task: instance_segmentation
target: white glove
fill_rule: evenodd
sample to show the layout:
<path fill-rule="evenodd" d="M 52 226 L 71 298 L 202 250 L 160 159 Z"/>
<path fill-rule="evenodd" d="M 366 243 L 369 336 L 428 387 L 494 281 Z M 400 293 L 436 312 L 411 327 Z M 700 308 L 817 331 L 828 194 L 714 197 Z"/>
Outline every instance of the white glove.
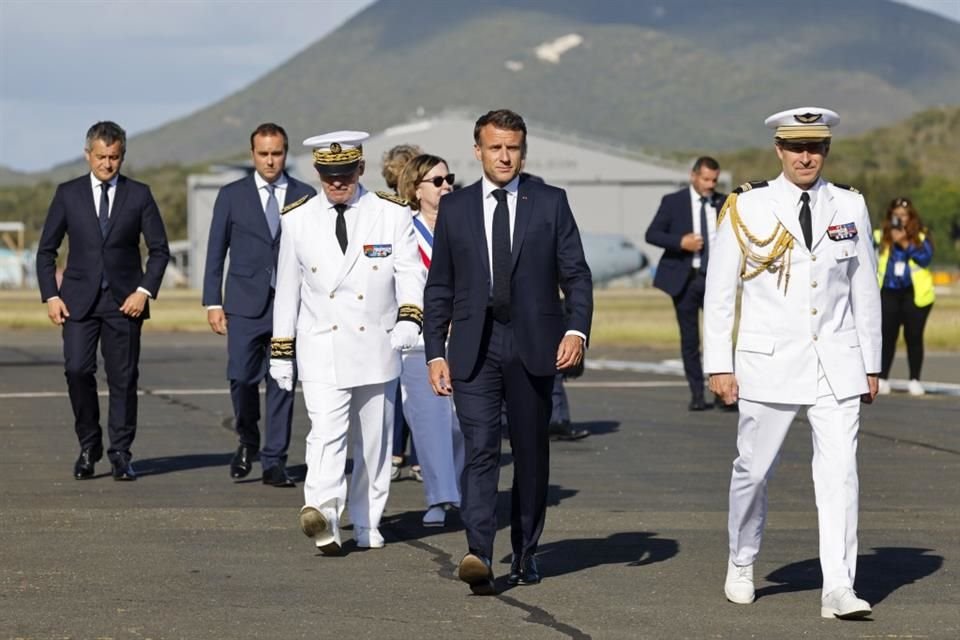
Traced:
<path fill-rule="evenodd" d="M 397 351 L 401 351 L 413 348 L 417 345 L 420 333 L 420 327 L 415 323 L 408 320 L 399 320 L 396 324 L 391 333 L 391 347 Z"/>
<path fill-rule="evenodd" d="M 270 358 L 269 374 L 277 383 L 280 389 L 287 391 L 293 391 L 294 363 L 292 359 L 284 359 Z"/>

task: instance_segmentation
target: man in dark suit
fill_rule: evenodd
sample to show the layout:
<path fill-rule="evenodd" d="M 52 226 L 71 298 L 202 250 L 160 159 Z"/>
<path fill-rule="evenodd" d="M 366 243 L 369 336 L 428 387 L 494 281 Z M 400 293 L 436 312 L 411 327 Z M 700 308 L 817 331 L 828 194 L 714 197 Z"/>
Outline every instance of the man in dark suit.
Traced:
<path fill-rule="evenodd" d="M 690 176 L 690 185 L 663 198 L 660 206 L 645 235 L 646 242 L 665 249 L 656 269 L 653 285 L 672 296 L 680 332 L 682 357 L 685 375 L 691 391 L 690 411 L 701 411 L 713 407 L 704 399 L 704 379 L 700 350 L 699 314 L 703 307 L 709 248 L 716 232 L 716 217 L 726 196 L 714 192 L 719 174 L 719 163 L 714 159 L 704 155 L 695 161 Z"/>
<path fill-rule="evenodd" d="M 534 557 L 545 520 L 549 465 L 549 426 L 554 375 L 581 362 L 592 319 L 592 279 L 582 249 L 579 232 L 563 190 L 519 177 L 526 151 L 526 126 L 519 114 L 499 109 L 480 117 L 474 129 L 475 153 L 483 168 L 482 180 L 441 198 L 430 269 L 424 295 L 424 336 L 430 383 L 437 395 L 453 395 L 465 441 L 466 459 L 462 479 L 461 515 L 467 534 L 468 551 L 459 564 L 458 575 L 477 594 L 494 594 L 492 565 L 500 455 L 500 409 L 505 401 L 514 461 L 511 519 L 512 561 L 508 584 L 537 584 L 541 577 Z M 563 289 L 568 316 L 558 294 Z"/>
<path fill-rule="evenodd" d="M 86 133 L 85 154 L 91 172 L 58 186 L 45 221 L 37 251 L 37 274 L 42 300 L 47 303 L 49 319 L 62 328 L 66 378 L 81 452 L 73 468 L 76 480 L 93 477 L 95 463 L 102 457 L 103 449 L 96 381 L 97 345 L 101 347 L 109 390 L 108 432 L 109 444 L 108 452 L 114 480 L 136 480 L 130 449 L 136 433 L 138 365 L 142 324 L 149 315 L 148 299 L 157 296 L 170 254 L 162 218 L 148 186 L 119 175 L 126 148 L 126 132 L 114 122 L 105 121 L 94 124 Z M 69 252 L 61 286 L 57 284 L 56 261 L 59 247 L 65 235 L 69 236 Z M 149 252 L 145 272 L 141 265 L 140 240 L 142 236 Z"/>
<path fill-rule="evenodd" d="M 286 471 L 287 450 L 290 442 L 294 392 L 282 389 L 267 373 L 273 322 L 273 305 L 280 238 L 280 212 L 283 207 L 317 194 L 315 189 L 288 176 L 284 171 L 289 139 L 283 128 L 273 123 L 264 123 L 251 134 L 251 154 L 255 170 L 251 175 L 222 187 L 217 197 L 209 234 L 202 300 L 207 309 L 208 321 L 214 333 L 227 336 L 228 355 L 227 376 L 229 380 L 239 445 L 230 465 L 230 475 L 235 479 L 245 478 L 251 470 L 254 457 L 260 452 L 263 484 L 281 487 L 296 486 Z M 266 422 L 262 449 L 259 427 L 260 413 L 259 384 L 266 377 Z M 223 294 L 223 269 L 228 249 L 231 256 L 226 279 L 226 295 Z"/>

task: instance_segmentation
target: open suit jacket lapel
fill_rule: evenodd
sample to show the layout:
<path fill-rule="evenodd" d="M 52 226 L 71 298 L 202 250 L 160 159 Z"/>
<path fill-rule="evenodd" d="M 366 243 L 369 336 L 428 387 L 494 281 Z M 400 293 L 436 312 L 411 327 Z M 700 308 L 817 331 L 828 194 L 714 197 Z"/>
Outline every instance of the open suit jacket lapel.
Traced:
<path fill-rule="evenodd" d="M 511 256 L 512 256 L 511 271 L 515 270 L 526 232 L 530 222 L 530 218 L 535 214 L 533 194 L 528 194 L 525 185 L 521 184 L 518 188 Z"/>
<path fill-rule="evenodd" d="M 812 232 L 812 249 L 816 247 L 826 234 L 828 226 L 829 226 L 838 212 L 836 202 L 830 190 L 824 185 L 819 190 L 817 204 L 813 211 Z"/>
<path fill-rule="evenodd" d="M 269 244 L 273 243 L 260 195 L 253 174 L 246 179 L 244 199 L 249 206 L 245 207 L 252 219 L 252 228 L 256 230 Z M 288 184 L 288 195 L 287 200 L 289 200 L 289 181 Z"/>
<path fill-rule="evenodd" d="M 103 240 L 106 241 L 123 212 L 123 207 L 128 194 L 128 186 L 126 178 L 121 175 L 118 178 L 114 199 L 111 208 L 106 231 L 103 235 Z M 94 214 L 98 216 L 98 211 Z"/>
<path fill-rule="evenodd" d="M 773 214 L 793 237 L 795 241 L 794 244 L 795 249 L 800 249 L 806 251 L 805 241 L 799 221 L 797 203 L 793 202 L 791 196 L 783 187 L 782 183 L 777 183 L 774 190 Z"/>
<path fill-rule="evenodd" d="M 480 241 L 473 244 L 479 248 L 481 264 L 485 277 L 489 280 L 491 271 L 488 252 L 488 240 L 487 242 L 484 220 L 484 208 L 482 183 L 479 181 L 467 188 L 476 190 L 474 194 L 468 199 L 470 206 L 467 224 L 471 234 Z"/>

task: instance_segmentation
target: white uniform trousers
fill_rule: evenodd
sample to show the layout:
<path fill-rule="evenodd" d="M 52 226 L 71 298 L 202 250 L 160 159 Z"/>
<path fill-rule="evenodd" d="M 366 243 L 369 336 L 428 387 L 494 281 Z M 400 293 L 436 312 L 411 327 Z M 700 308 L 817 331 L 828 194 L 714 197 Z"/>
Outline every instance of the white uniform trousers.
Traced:
<path fill-rule="evenodd" d="M 348 437 L 353 460 L 349 507 L 350 520 L 356 527 L 377 528 L 388 498 L 390 484 L 392 436 L 396 383 L 395 379 L 384 383 L 340 389 L 328 384 L 315 382 L 301 382 L 306 408 L 312 425 L 306 439 L 306 455 L 307 473 L 304 485 L 305 504 L 319 509 L 334 508 L 339 519 L 347 500 L 346 470 Z"/>
<path fill-rule="evenodd" d="M 836 400 L 821 369 L 816 404 L 807 407 L 807 418 L 812 428 L 813 452 L 812 468 L 819 525 L 819 552 L 822 571 L 824 596 L 839 587 L 853 587 L 857 564 L 858 484 L 856 457 L 860 410 L 860 396 Z M 728 525 L 730 558 L 736 566 L 753 564 L 760 549 L 767 509 L 767 484 L 779 459 L 779 452 L 789 428 L 801 405 L 754 402 L 742 399 L 739 403 L 738 456 L 733 465 L 729 497 L 729 516 Z"/>
<path fill-rule="evenodd" d="M 427 507 L 444 503 L 460 504 L 460 478 L 464 463 L 464 441 L 451 397 L 436 396 L 431 389 L 423 350 L 415 350 L 404 352 L 402 359 L 401 388 L 403 414 L 411 430 L 423 476 L 424 491 Z"/>

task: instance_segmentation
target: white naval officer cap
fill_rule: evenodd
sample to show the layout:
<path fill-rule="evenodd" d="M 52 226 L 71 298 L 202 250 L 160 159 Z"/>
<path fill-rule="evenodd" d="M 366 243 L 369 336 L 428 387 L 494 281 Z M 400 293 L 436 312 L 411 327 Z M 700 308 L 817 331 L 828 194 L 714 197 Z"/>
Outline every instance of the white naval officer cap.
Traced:
<path fill-rule="evenodd" d="M 371 136 L 368 132 L 344 130 L 332 132 L 310 137 L 303 141 L 304 146 L 313 148 L 313 155 L 314 165 L 317 171 L 325 175 L 343 175 L 352 173 L 358 166 L 362 158 L 362 142 Z"/>
<path fill-rule="evenodd" d="M 765 126 L 775 130 L 775 138 L 779 140 L 800 141 L 821 141 L 831 139 L 831 128 L 839 123 L 839 115 L 834 111 L 819 107 L 804 107 L 786 110 L 776 113 L 765 119 Z"/>

